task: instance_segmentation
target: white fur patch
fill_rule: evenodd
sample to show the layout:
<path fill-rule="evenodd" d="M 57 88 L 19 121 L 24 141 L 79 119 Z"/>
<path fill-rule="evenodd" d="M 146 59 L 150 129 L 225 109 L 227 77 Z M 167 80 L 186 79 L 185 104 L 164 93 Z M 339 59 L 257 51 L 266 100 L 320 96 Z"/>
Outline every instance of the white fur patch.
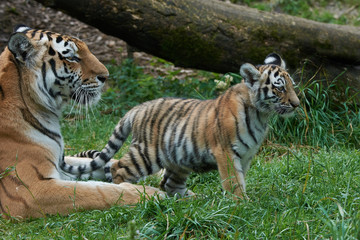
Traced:
<path fill-rule="evenodd" d="M 266 58 L 264 62 L 265 64 L 269 64 L 278 60 L 274 57 L 269 57 L 267 58 Z"/>
<path fill-rule="evenodd" d="M 30 28 L 26 26 L 22 26 L 20 27 L 15 31 L 18 32 L 22 32 L 28 29 L 30 29 Z"/>

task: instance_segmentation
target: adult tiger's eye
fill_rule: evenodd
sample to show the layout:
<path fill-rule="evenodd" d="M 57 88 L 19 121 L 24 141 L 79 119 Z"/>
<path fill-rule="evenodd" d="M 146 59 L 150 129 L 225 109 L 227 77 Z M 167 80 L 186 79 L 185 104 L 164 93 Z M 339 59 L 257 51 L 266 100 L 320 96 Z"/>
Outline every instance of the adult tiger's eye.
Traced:
<path fill-rule="evenodd" d="M 284 92 L 285 90 L 284 86 L 280 86 L 282 87 L 277 87 L 277 90 L 281 92 Z"/>
<path fill-rule="evenodd" d="M 75 56 L 70 56 L 72 57 L 66 57 L 66 60 L 70 62 L 80 62 L 81 59 Z"/>

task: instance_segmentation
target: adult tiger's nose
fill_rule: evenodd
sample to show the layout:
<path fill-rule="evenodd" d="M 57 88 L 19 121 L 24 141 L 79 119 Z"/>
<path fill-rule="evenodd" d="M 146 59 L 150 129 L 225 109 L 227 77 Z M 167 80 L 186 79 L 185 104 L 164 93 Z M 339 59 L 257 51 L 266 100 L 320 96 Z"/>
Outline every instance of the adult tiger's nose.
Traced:
<path fill-rule="evenodd" d="M 107 75 L 103 75 L 101 76 L 97 76 L 97 79 L 103 83 L 107 80 L 108 76 Z"/>
<path fill-rule="evenodd" d="M 293 108 L 297 108 L 300 104 L 300 102 L 298 98 L 296 96 L 296 99 L 292 99 L 291 98 L 290 103 Z"/>

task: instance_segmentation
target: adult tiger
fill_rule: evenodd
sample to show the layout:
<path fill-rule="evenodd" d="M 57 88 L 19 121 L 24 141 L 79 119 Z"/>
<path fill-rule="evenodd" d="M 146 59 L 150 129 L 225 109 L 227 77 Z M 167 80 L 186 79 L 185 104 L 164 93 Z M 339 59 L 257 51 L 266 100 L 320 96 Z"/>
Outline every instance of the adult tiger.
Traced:
<path fill-rule="evenodd" d="M 93 151 L 83 152 L 77 155 L 95 158 L 90 164 L 77 167 L 62 166 L 64 170 L 76 174 L 90 172 L 102 166 L 110 160 L 123 144 L 130 132 L 132 132 L 132 142 L 127 153 L 117 162 L 113 164 L 109 174 L 109 164 L 105 168 L 109 179 L 116 183 L 137 181 L 141 177 L 155 173 L 162 168 L 166 169 L 163 180 L 160 185 L 170 195 L 177 193 L 184 196 L 187 192 L 186 180 L 191 171 L 200 172 L 218 168 L 224 189 L 232 192 L 241 198 L 245 193 L 245 175 L 250 165 L 251 160 L 258 150 L 266 135 L 268 127 L 267 122 L 274 112 L 282 116 L 291 115 L 299 104 L 299 100 L 294 90 L 292 79 L 285 69 L 285 64 L 279 55 L 274 53 L 267 56 L 263 65 L 256 67 L 248 63 L 241 66 L 240 72 L 245 82 L 236 85 L 227 90 L 224 94 L 213 100 L 163 98 L 147 102 L 133 108 L 119 121 L 108 143 L 101 152 Z"/>
<path fill-rule="evenodd" d="M 18 25 L 8 41 L 8 45 L 0 56 L 0 216 L 5 217 L 40 217 L 46 214 L 66 214 L 76 209 L 101 209 L 108 208 L 114 204 L 130 204 L 135 203 L 140 199 L 139 192 L 143 192 L 144 187 L 133 185 L 128 183 L 120 185 L 92 181 L 86 182 L 70 181 L 74 176 L 61 172 L 59 166 L 64 160 L 64 144 L 60 129 L 60 123 L 61 107 L 72 98 L 77 102 L 83 104 L 90 104 L 95 103 L 99 100 L 102 87 L 109 74 L 107 70 L 89 50 L 85 43 L 76 38 L 48 31 L 32 29 L 23 25 Z M 146 187 L 147 194 L 152 195 L 156 192 L 156 188 Z M 83 159 L 72 158 L 74 164 L 79 164 Z"/>

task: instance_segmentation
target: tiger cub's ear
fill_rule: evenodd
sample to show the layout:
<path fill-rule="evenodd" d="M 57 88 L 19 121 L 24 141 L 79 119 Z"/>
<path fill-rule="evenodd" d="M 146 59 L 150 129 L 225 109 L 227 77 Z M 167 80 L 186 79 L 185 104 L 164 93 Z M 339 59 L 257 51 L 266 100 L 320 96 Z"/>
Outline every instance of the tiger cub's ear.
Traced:
<path fill-rule="evenodd" d="M 255 90 L 260 87 L 260 82 L 259 80 L 261 76 L 261 74 L 253 65 L 249 63 L 246 63 L 242 65 L 240 69 L 240 74 L 243 78 L 247 87 L 253 90 Z"/>
<path fill-rule="evenodd" d="M 24 33 L 15 33 L 13 34 L 12 34 L 8 42 L 8 47 L 11 52 L 17 60 L 23 63 L 25 63 L 32 59 L 30 59 L 34 52 L 34 47 L 30 41 L 26 36 Z"/>
<path fill-rule="evenodd" d="M 284 69 L 286 69 L 286 65 L 282 58 L 281 57 L 281 56 L 276 53 L 272 53 L 268 55 L 267 55 L 264 61 L 265 66 L 266 65 L 271 64 L 277 65 Z"/>

